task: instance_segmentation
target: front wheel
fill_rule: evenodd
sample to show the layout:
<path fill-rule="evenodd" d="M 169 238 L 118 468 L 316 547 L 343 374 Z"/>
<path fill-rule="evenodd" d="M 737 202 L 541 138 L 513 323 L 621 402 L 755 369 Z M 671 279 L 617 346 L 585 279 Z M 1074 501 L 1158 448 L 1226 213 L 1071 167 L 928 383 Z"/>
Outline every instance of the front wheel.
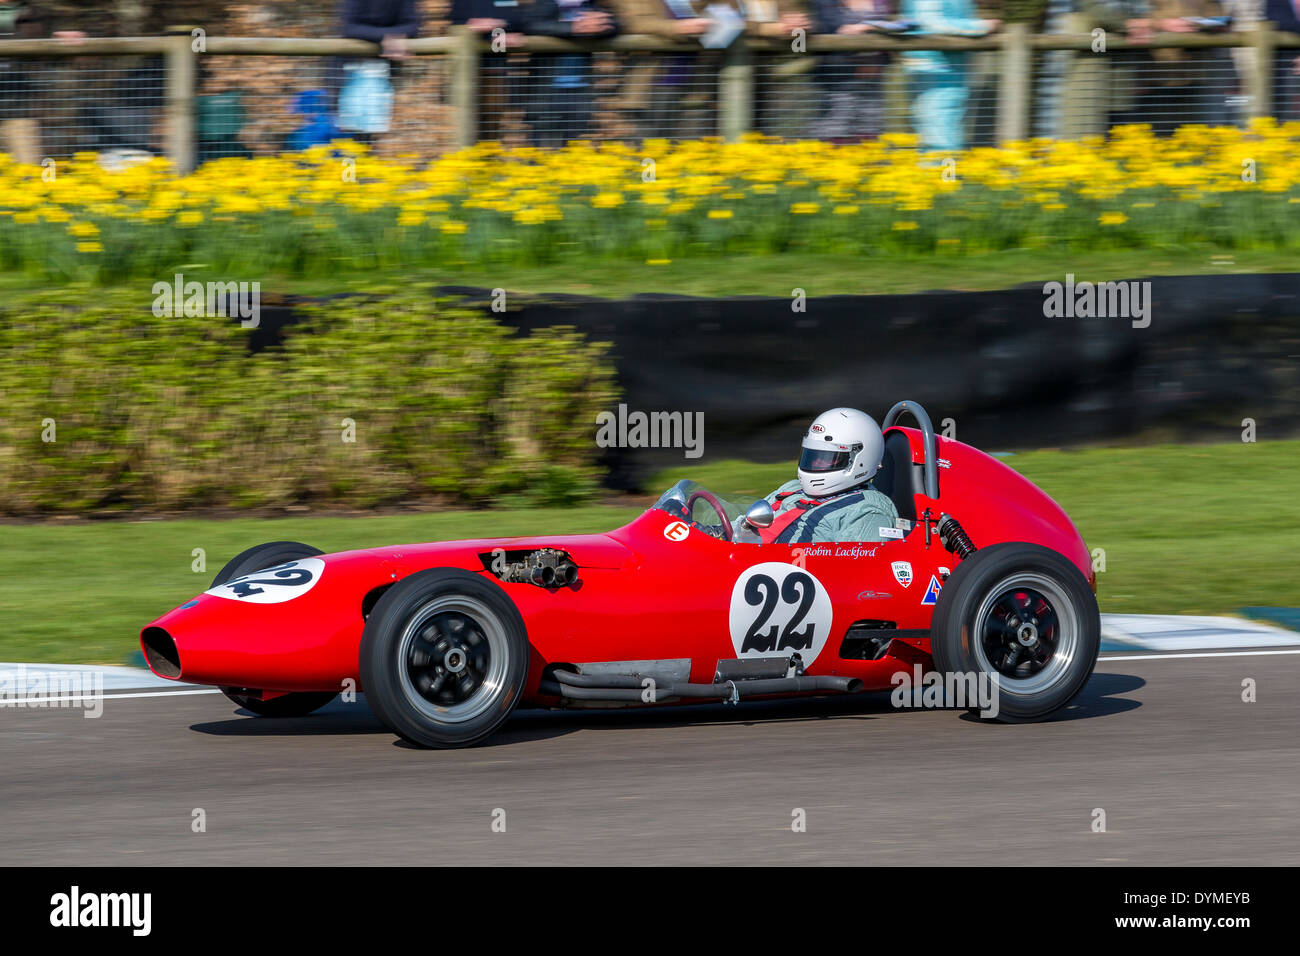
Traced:
<path fill-rule="evenodd" d="M 382 722 L 404 739 L 423 747 L 446 748 L 469 746 L 482 740 L 502 724 L 518 702 L 528 673 L 529 649 L 524 623 L 515 605 L 497 583 L 465 570 L 441 568 L 418 571 L 389 588 L 375 606 L 365 624 L 359 657 L 361 681 L 369 705 Z"/>
<path fill-rule="evenodd" d="M 231 559 L 213 579 L 212 588 L 244 576 L 276 567 L 287 562 L 318 556 L 325 553 L 316 548 L 299 542 L 277 541 L 262 544 L 248 549 Z M 306 716 L 327 704 L 336 696 L 335 692 L 293 692 L 262 700 L 259 691 L 246 688 L 222 687 L 222 692 L 236 705 L 261 717 L 295 717 Z"/>
<path fill-rule="evenodd" d="M 1002 543 L 978 550 L 960 563 L 941 591 L 931 626 L 932 652 L 936 668 L 941 674 L 980 675 L 996 679 L 999 717 L 1012 722 L 1041 720 L 1068 704 L 1082 689 L 1093 671 L 1100 647 L 1100 618 L 1095 596 L 1080 570 L 1061 554 L 1036 544 Z"/>

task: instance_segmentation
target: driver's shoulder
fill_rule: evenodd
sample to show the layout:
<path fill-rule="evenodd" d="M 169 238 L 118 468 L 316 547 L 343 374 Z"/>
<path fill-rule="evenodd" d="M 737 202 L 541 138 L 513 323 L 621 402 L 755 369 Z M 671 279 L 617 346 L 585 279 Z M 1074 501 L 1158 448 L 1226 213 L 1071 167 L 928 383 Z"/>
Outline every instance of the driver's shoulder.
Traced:
<path fill-rule="evenodd" d="M 872 487 L 868 486 L 860 489 L 863 504 L 885 513 L 896 513 L 896 508 L 892 500 L 882 492 Z"/>

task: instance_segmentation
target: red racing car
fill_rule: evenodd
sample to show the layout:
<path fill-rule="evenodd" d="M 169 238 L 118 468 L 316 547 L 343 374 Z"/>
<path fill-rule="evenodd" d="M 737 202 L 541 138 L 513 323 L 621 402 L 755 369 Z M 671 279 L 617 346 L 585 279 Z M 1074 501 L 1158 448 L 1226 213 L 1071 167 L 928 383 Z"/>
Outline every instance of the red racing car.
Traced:
<path fill-rule="evenodd" d="M 503 724 L 515 707 L 604 707 L 852 693 L 891 689 L 899 671 L 981 676 L 997 687 L 1000 720 L 1039 720 L 1067 705 L 1088 681 L 1099 651 L 1100 626 L 1090 554 L 1070 519 L 1045 493 L 1005 465 L 965 444 L 936 435 L 921 405 L 900 401 L 884 419 L 884 459 L 872 485 L 892 499 L 900 516 L 883 543 L 785 544 L 774 542 L 772 509 L 761 499 L 744 510 L 691 481 L 678 482 L 634 522 L 608 533 L 439 542 L 325 554 L 300 543 L 276 542 L 252 548 L 231 560 L 206 592 L 152 622 L 140 633 L 145 659 L 159 677 L 219 687 L 242 707 L 264 716 L 302 716 L 320 707 L 346 686 L 363 690 L 373 711 L 394 732 L 419 746 L 454 747 L 478 743 Z M 903 413 L 912 414 L 920 429 L 899 427 Z"/>

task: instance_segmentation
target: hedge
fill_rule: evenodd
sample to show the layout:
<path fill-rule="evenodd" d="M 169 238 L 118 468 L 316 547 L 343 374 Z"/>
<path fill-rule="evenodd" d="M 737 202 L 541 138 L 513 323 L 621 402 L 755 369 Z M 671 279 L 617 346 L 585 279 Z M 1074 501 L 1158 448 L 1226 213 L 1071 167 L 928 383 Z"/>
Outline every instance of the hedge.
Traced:
<path fill-rule="evenodd" d="M 520 336 L 480 313 L 437 299 L 426 289 L 413 289 L 381 300 L 353 296 L 305 309 L 306 319 L 285 329 L 283 344 L 249 355 L 246 331 L 234 319 L 156 316 L 137 292 L 113 290 L 86 295 L 45 294 L 0 307 L 0 403 L 0 514 L 21 515 L 145 509 L 256 508 L 309 504 L 361 507 L 420 500 L 478 504 L 510 494 L 545 503 L 582 498 L 598 486 L 594 417 L 617 400 L 608 347 L 561 326 Z"/>

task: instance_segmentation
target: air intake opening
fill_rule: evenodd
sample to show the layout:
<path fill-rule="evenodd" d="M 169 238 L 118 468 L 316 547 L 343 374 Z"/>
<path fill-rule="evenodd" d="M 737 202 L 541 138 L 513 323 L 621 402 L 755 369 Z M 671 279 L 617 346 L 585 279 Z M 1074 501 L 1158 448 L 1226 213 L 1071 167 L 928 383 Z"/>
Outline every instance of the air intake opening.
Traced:
<path fill-rule="evenodd" d="M 180 678 L 181 670 L 179 655 L 174 641 L 168 632 L 160 627 L 152 626 L 144 629 L 141 636 L 144 655 L 152 671 L 160 677 L 172 679 Z"/>

